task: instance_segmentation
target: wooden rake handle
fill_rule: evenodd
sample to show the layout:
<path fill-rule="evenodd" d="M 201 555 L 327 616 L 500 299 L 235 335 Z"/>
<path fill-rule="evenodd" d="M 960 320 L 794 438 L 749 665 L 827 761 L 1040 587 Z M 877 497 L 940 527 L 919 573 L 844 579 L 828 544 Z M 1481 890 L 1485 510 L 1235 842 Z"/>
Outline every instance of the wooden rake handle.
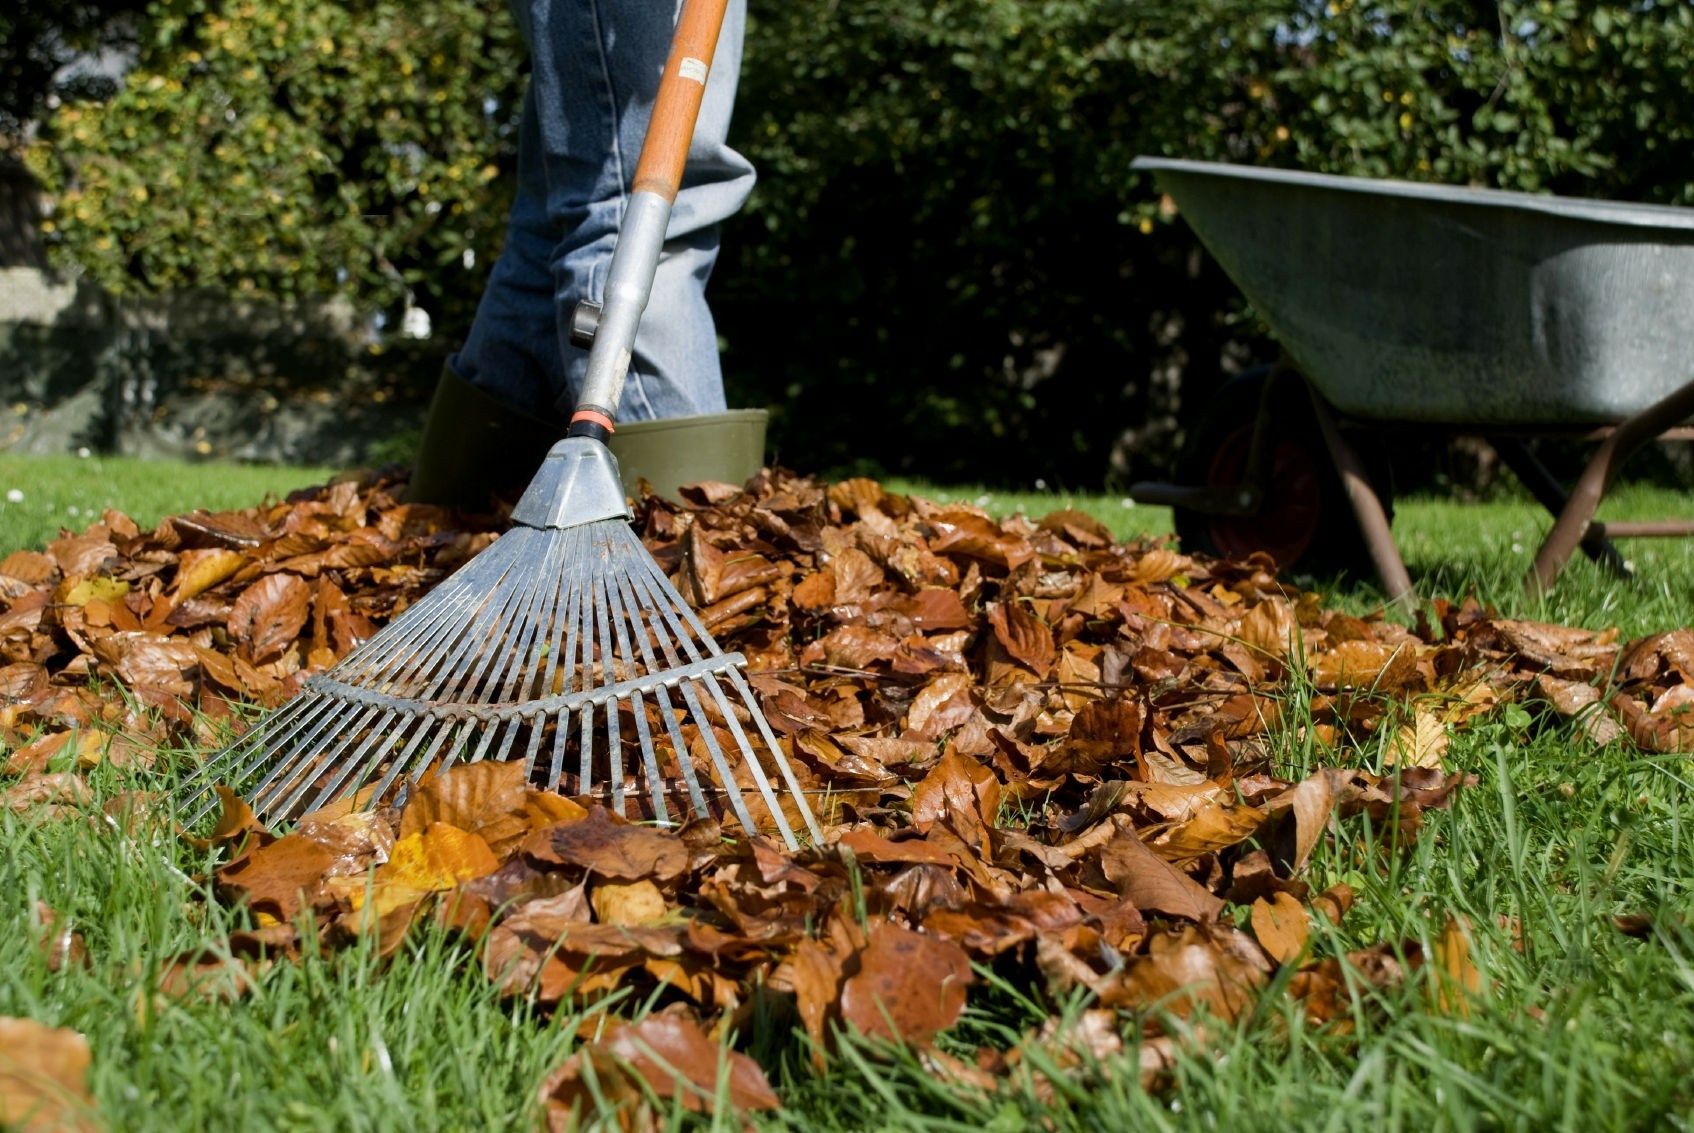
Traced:
<path fill-rule="evenodd" d="M 650 297 L 672 206 L 677 195 L 728 0 L 685 0 L 648 125 L 605 286 L 603 304 L 590 313 L 590 356 L 567 436 L 606 441 L 610 436 L 634 348 L 638 325 Z"/>
<path fill-rule="evenodd" d="M 728 0 L 686 0 L 676 29 L 635 172 L 633 192 L 653 192 L 673 203 L 677 194 L 727 5 Z"/>

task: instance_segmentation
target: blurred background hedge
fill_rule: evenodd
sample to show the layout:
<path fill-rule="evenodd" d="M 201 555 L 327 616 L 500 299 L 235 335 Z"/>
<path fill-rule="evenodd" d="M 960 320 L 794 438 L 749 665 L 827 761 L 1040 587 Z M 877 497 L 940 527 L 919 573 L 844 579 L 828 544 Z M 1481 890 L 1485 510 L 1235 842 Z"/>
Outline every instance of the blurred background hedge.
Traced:
<path fill-rule="evenodd" d="M 757 194 L 730 228 L 714 289 L 733 402 L 773 405 L 778 453 L 806 468 L 867 467 L 951 480 L 1096 485 L 1145 472 L 1169 457 L 1186 414 L 1224 374 L 1273 349 L 1233 289 L 1128 163 L 1140 153 L 1694 205 L 1694 7 L 1685 1 L 1155 0 L 754 0 L 734 138 L 761 170 Z M 0 18 L 0 77 L 13 83 L 0 124 L 46 193 L 42 231 L 54 261 L 121 295 L 196 290 L 290 300 L 342 295 L 393 325 L 408 305 L 430 314 L 429 348 L 445 355 L 464 331 L 501 238 L 525 61 L 501 0 L 157 0 L 123 5 L 46 3 Z M 108 45 L 134 61 L 110 88 L 65 74 L 64 60 Z"/>

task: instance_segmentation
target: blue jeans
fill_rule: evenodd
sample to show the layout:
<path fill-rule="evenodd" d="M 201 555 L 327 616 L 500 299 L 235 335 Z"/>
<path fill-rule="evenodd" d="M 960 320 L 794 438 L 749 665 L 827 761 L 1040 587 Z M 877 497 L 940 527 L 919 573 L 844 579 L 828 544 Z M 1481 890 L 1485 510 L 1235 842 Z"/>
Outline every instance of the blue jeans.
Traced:
<path fill-rule="evenodd" d="M 681 0 L 511 0 L 533 61 L 523 114 L 517 189 L 504 247 L 491 273 L 466 342 L 451 363 L 459 375 L 517 409 L 562 422 L 573 408 L 589 355 L 568 341 L 569 314 L 578 298 L 601 301 L 618 230 Z M 617 415 L 629 421 L 721 411 L 725 406 L 714 323 L 704 289 L 718 255 L 720 223 L 739 209 L 755 182 L 752 165 L 726 143 L 741 59 L 746 0 L 730 0 L 651 297 L 640 329 Z"/>

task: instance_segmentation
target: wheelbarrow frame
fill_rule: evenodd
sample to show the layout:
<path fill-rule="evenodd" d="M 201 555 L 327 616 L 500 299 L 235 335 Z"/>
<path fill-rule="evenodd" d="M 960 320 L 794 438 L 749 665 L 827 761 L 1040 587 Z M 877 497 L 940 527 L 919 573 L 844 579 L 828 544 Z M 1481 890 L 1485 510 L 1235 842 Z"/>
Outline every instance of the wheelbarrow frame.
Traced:
<path fill-rule="evenodd" d="M 1583 430 L 1535 428 L 1473 430 L 1416 423 L 1416 427 L 1446 436 L 1472 436 L 1486 443 L 1555 521 L 1539 547 L 1523 584 L 1531 594 L 1547 591 L 1579 546 L 1593 560 L 1622 577 L 1631 572 L 1612 538 L 1694 537 L 1694 520 L 1603 522 L 1595 515 L 1626 461 L 1653 440 L 1694 440 L 1694 429 L 1680 425 L 1694 416 L 1694 380 L 1615 426 Z M 1238 485 L 1194 485 L 1152 481 L 1133 484 L 1128 494 L 1139 503 L 1186 508 L 1209 516 L 1257 516 L 1270 492 L 1270 457 L 1276 428 L 1270 408 L 1279 383 L 1296 379 L 1305 388 L 1331 464 L 1339 477 L 1378 577 L 1391 599 L 1404 605 L 1416 595 L 1392 532 L 1386 508 L 1348 432 L 1383 429 L 1385 422 L 1350 418 L 1336 410 L 1286 356 L 1277 363 L 1263 389 L 1246 460 L 1247 474 Z M 1587 441 L 1597 445 L 1574 484 L 1568 490 L 1524 442 L 1537 437 Z"/>
<path fill-rule="evenodd" d="M 1390 530 L 1385 506 L 1348 434 L 1371 428 L 1413 428 L 1445 436 L 1474 435 L 1484 440 L 1555 519 L 1524 581 L 1531 592 L 1547 590 L 1578 547 L 1615 572 L 1628 573 L 1609 537 L 1694 536 L 1694 520 L 1601 524 L 1595 513 L 1625 462 L 1653 438 L 1694 435 L 1674 427 L 1694 415 L 1694 367 L 1685 368 L 1683 302 L 1689 283 L 1693 211 L 1157 159 L 1138 159 L 1135 168 L 1174 178 L 1172 192 L 1199 194 L 1188 218 L 1205 244 L 1263 311 L 1279 337 L 1293 332 L 1300 357 L 1322 366 L 1320 383 L 1286 352 L 1261 392 L 1240 484 L 1134 484 L 1131 497 L 1215 516 L 1257 516 L 1271 496 L 1274 392 L 1294 375 L 1305 386 L 1320 435 L 1380 579 L 1393 599 L 1411 600 L 1411 582 Z M 1271 267 L 1297 251 L 1374 286 L 1385 277 L 1415 284 L 1380 355 L 1355 321 L 1381 299 L 1369 291 L 1342 291 L 1338 310 L 1310 291 L 1279 289 L 1292 280 Z M 1568 491 L 1523 442 L 1537 436 L 1586 439 L 1598 446 Z M 1408 249 L 1448 240 L 1474 276 L 1452 275 L 1440 259 L 1404 266 L 1369 258 L 1389 254 L 1397 238 Z M 1499 323 L 1468 306 L 1456 316 L 1450 309 L 1457 294 L 1497 298 Z M 1428 369 L 1445 357 L 1476 376 L 1457 385 Z M 1313 237 L 1281 223 L 1280 207 L 1315 226 Z M 1375 243 L 1364 251 L 1342 243 L 1348 235 Z M 1326 394 L 1332 384 L 1337 399 L 1360 410 L 1349 415 Z M 1386 385 L 1360 385 L 1367 372 Z"/>

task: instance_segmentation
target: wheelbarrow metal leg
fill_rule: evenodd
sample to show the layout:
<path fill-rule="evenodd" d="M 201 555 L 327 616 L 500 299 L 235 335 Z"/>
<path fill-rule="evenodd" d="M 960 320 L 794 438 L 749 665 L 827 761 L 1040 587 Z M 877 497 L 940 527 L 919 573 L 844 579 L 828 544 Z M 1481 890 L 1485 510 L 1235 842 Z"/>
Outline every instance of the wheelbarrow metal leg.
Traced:
<path fill-rule="evenodd" d="M 1313 410 L 1332 460 L 1336 466 L 1381 582 L 1391 602 L 1410 612 L 1417 604 L 1410 578 L 1392 535 L 1386 512 L 1367 475 L 1362 461 L 1355 450 L 1342 436 L 1327 405 L 1314 387 L 1308 385 Z"/>
<path fill-rule="evenodd" d="M 1571 497 L 1546 466 L 1534 455 L 1520 438 L 1508 436 L 1490 436 L 1486 440 L 1539 504 L 1556 518 L 1568 504 Z M 1620 578 L 1629 578 L 1631 574 L 1622 555 L 1608 537 L 1602 524 L 1594 523 L 1582 538 L 1581 547 L 1590 559 Z"/>
<path fill-rule="evenodd" d="M 1524 584 L 1526 592 L 1535 597 L 1547 591 L 1566 562 L 1589 531 L 1595 512 L 1624 463 L 1647 442 L 1694 414 L 1694 380 L 1638 414 L 1623 421 L 1600 445 L 1574 486 L 1553 527 L 1539 549 Z"/>

